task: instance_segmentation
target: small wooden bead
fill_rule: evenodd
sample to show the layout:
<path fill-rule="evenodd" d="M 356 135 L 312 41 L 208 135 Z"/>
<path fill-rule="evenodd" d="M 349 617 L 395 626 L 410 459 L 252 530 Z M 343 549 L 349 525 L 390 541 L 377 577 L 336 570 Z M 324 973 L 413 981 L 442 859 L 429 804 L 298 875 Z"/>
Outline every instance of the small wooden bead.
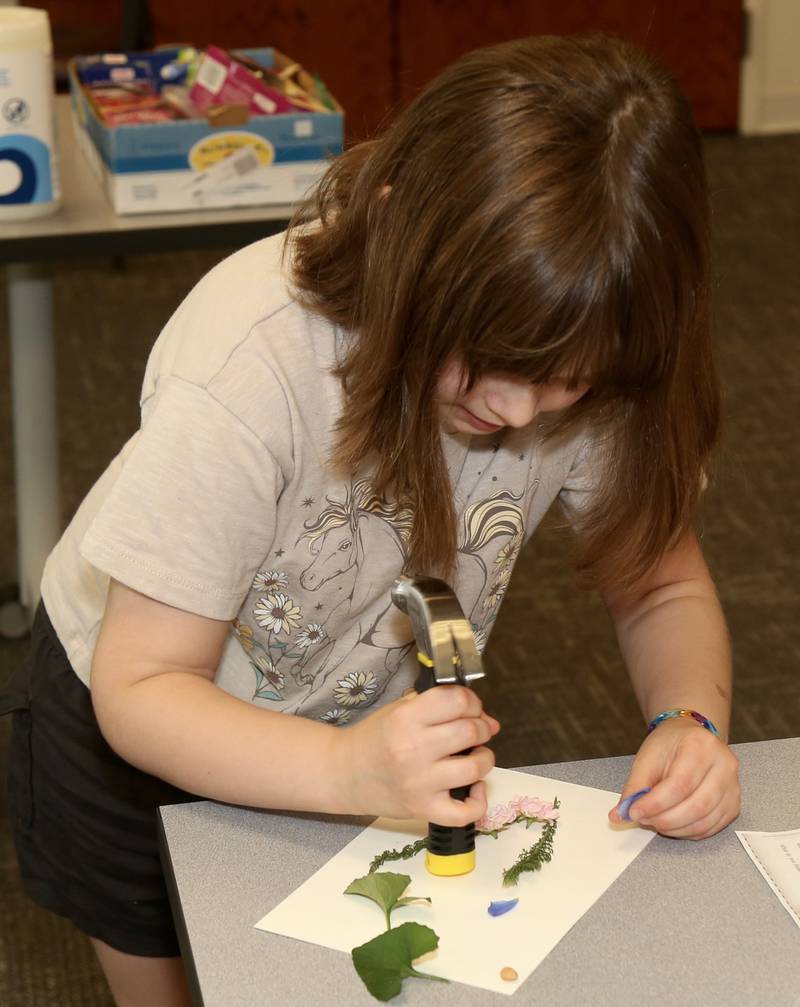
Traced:
<path fill-rule="evenodd" d="M 518 973 L 512 967 L 506 966 L 500 972 L 500 977 L 504 980 L 509 981 L 513 981 L 518 979 Z"/>

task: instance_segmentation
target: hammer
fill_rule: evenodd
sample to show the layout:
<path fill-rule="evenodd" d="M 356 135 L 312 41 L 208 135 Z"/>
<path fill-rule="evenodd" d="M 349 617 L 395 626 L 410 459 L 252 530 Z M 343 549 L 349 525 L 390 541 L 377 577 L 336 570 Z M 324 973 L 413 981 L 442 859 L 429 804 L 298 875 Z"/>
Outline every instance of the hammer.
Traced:
<path fill-rule="evenodd" d="M 427 577 L 411 578 L 402 577 L 395 582 L 390 595 L 395 606 L 409 616 L 414 633 L 420 670 L 414 688 L 419 694 L 436 685 L 449 684 L 469 685 L 484 676 L 481 658 L 475 644 L 471 626 L 464 614 L 452 589 L 440 579 Z M 436 876 L 456 876 L 471 872 L 475 865 L 475 824 L 456 828 L 429 822 L 426 862 L 429 871 Z M 455 799 L 465 800 L 470 786 L 460 786 L 449 791 Z M 469 754 L 467 750 L 458 754 Z"/>

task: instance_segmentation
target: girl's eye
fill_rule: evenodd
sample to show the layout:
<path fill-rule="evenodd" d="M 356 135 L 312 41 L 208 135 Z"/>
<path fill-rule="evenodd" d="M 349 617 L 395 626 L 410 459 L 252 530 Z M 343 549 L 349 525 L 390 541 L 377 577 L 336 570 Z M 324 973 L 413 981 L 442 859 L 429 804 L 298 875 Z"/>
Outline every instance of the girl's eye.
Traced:
<path fill-rule="evenodd" d="M 338 547 L 338 551 L 346 551 L 350 549 L 352 544 L 352 540 L 346 540 L 340 543 Z"/>

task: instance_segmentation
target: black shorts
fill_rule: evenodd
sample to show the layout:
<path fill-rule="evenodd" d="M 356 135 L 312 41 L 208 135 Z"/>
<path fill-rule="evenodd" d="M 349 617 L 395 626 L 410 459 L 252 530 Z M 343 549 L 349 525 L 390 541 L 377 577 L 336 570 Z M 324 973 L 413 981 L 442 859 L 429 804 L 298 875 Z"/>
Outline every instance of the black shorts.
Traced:
<path fill-rule="evenodd" d="M 158 852 L 156 810 L 159 805 L 181 803 L 199 799 L 137 769 L 117 756 L 103 739 L 97 724 L 88 690 L 75 673 L 42 605 L 35 616 L 29 657 L 0 698 L 0 713 L 14 712 L 9 767 L 9 809 L 19 866 L 25 890 L 37 904 L 71 920 L 80 930 L 124 952 L 140 956 L 169 957 L 180 954 Z"/>

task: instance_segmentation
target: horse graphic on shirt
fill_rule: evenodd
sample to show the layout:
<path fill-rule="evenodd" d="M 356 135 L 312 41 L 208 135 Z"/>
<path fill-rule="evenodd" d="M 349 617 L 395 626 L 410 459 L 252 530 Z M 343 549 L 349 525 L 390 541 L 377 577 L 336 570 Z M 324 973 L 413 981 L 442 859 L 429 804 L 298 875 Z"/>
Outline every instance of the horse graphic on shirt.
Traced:
<path fill-rule="evenodd" d="M 472 574 L 463 569 L 464 584 L 476 584 L 470 590 L 470 595 L 474 600 L 470 608 L 470 621 L 475 629 L 484 629 L 493 621 L 508 584 L 511 572 L 524 539 L 524 515 L 517 502 L 523 498 L 507 490 L 500 491 L 465 508 L 461 523 L 458 550 L 460 567 L 472 567 Z M 488 544 L 499 539 L 505 540 L 497 549 L 490 572 L 483 555 Z"/>
<path fill-rule="evenodd" d="M 327 505 L 316 518 L 306 521 L 298 543 L 304 540 L 313 558 L 300 574 L 300 583 L 305 591 L 314 592 L 338 578 L 344 578 L 348 589 L 344 597 L 327 616 L 326 625 L 344 618 L 350 623 L 348 629 L 335 640 L 316 669 L 304 668 L 294 680 L 307 686 L 306 691 L 286 712 L 302 713 L 330 692 L 332 681 L 348 665 L 355 669 L 368 667 L 372 686 L 363 699 L 371 704 L 382 694 L 411 645 L 407 622 L 393 606 L 390 594 L 391 585 L 398 571 L 404 568 L 412 522 L 411 510 L 400 504 L 387 501 L 375 491 L 370 479 L 360 479 L 347 488 L 344 501 L 326 497 Z M 374 601 L 385 597 L 385 604 L 375 614 Z"/>
<path fill-rule="evenodd" d="M 289 704 L 283 709 L 344 724 L 355 711 L 371 705 L 383 694 L 414 643 L 407 620 L 391 603 L 390 593 L 393 580 L 406 563 L 412 520 L 411 509 L 382 499 L 369 479 L 361 479 L 346 487 L 343 500 L 326 495 L 327 506 L 305 523 L 295 546 L 305 547 L 312 558 L 296 574 L 307 601 L 294 603 L 289 574 L 279 571 L 261 571 L 253 585 L 260 595 L 253 612 L 257 623 L 269 633 L 265 646 L 252 629 L 237 622 L 235 630 L 258 676 L 255 697 Z M 466 507 L 461 518 L 458 549 L 459 593 L 481 649 L 493 622 L 523 540 L 524 522 L 518 496 L 505 489 Z M 325 586 L 327 598 L 338 598 L 319 622 L 298 631 L 301 614 L 314 594 Z M 296 687 L 285 699 L 285 671 L 291 674 Z"/>

